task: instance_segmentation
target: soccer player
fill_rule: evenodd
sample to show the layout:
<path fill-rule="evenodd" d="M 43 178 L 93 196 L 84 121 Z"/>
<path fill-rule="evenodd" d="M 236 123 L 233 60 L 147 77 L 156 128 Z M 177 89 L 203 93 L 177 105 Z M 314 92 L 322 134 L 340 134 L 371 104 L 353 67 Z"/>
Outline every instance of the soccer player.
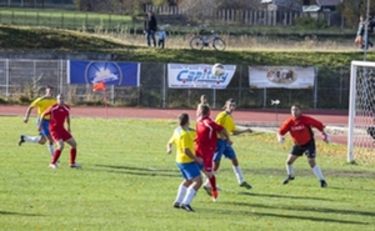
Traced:
<path fill-rule="evenodd" d="M 200 99 L 200 103 L 197 105 L 196 114 L 197 119 L 198 121 L 201 116 L 202 106 L 205 105 L 209 106 L 207 97 L 205 97 L 207 96 L 203 94 L 204 95 L 201 95 Z"/>
<path fill-rule="evenodd" d="M 24 142 L 38 143 L 44 145 L 48 139 L 48 149 L 51 155 L 54 153 L 53 140 L 50 134 L 49 129 L 49 123 L 51 117 L 47 116 L 43 119 L 41 118 L 41 114 L 52 105 L 56 104 L 56 99 L 52 95 L 52 86 L 46 86 L 44 96 L 38 98 L 33 101 L 27 109 L 23 121 L 28 124 L 29 117 L 33 109 L 33 108 L 37 108 L 38 119 L 38 127 L 41 123 L 41 128 L 39 131 L 39 136 L 21 135 L 18 143 L 19 147 Z"/>
<path fill-rule="evenodd" d="M 56 145 L 56 149 L 50 163 L 49 167 L 53 169 L 57 169 L 57 162 L 63 150 L 64 146 L 64 142 L 68 143 L 71 147 L 70 152 L 70 168 L 78 168 L 80 167 L 76 162 L 77 145 L 75 140 L 72 136 L 70 132 L 71 131 L 70 126 L 70 108 L 64 103 L 64 99 L 62 94 L 57 95 L 57 104 L 52 106 L 44 112 L 41 116 L 42 119 L 46 117 L 46 116 L 50 116 L 50 124 L 49 126 L 52 137 Z M 64 125 L 66 121 L 67 125 L 67 130 Z M 40 124 L 40 130 L 42 125 Z"/>
<path fill-rule="evenodd" d="M 218 192 L 216 184 L 216 179 L 213 173 L 213 156 L 216 149 L 217 138 L 218 134 L 226 139 L 230 142 L 229 136 L 225 129 L 220 125 L 213 121 L 210 117 L 210 108 L 206 105 L 201 105 L 201 116 L 196 124 L 196 128 L 197 136 L 195 140 L 196 142 L 196 155 L 203 159 L 203 171 L 207 177 L 212 187 L 210 195 L 211 195 L 214 202 L 218 197 Z"/>
<path fill-rule="evenodd" d="M 239 165 L 239 161 L 238 160 L 235 152 L 230 141 L 224 137 L 219 137 L 217 143 L 216 151 L 214 157 L 214 172 L 216 173 L 220 166 L 220 162 L 223 155 L 227 158 L 231 160 L 232 166 L 234 172 L 238 183 L 240 187 L 243 187 L 247 189 L 251 189 L 253 187 L 245 181 L 243 174 Z M 224 106 L 224 111 L 220 112 L 216 117 L 215 122 L 220 125 L 224 127 L 228 133 L 228 134 L 237 135 L 247 132 L 252 132 L 251 128 L 241 129 L 237 128 L 233 118 L 232 114 L 236 107 L 236 103 L 235 103 L 234 99 L 230 98 L 226 102 Z M 204 187 L 206 191 L 210 187 L 207 181 Z"/>
<path fill-rule="evenodd" d="M 195 212 L 190 205 L 194 197 L 201 186 L 202 182 L 200 171 L 200 166 L 203 162 L 201 158 L 196 156 L 194 152 L 194 145 L 195 131 L 189 127 L 189 117 L 187 113 L 182 113 L 178 118 L 179 122 L 179 126 L 175 130 L 167 145 L 167 153 L 170 154 L 172 149 L 172 145 L 175 144 L 176 148 L 176 163 L 184 179 L 179 186 L 177 196 L 173 206 L 176 208 L 182 208 L 189 212 Z"/>
<path fill-rule="evenodd" d="M 278 139 L 280 143 L 284 143 L 284 135 L 289 132 L 294 142 L 294 145 L 286 161 L 286 165 L 287 177 L 283 182 L 283 184 L 287 184 L 295 178 L 294 172 L 292 166 L 296 159 L 305 154 L 306 154 L 309 164 L 313 172 L 320 182 L 320 186 L 323 188 L 327 187 L 327 183 L 324 177 L 320 168 L 316 163 L 316 148 L 314 136 L 312 129 L 314 127 L 318 129 L 322 134 L 322 138 L 327 144 L 329 141 L 328 135 L 325 133 L 324 128 L 325 126 L 319 121 L 311 117 L 302 114 L 301 108 L 297 105 L 293 105 L 291 108 L 291 117 L 284 122 L 279 129 L 278 134 Z"/>

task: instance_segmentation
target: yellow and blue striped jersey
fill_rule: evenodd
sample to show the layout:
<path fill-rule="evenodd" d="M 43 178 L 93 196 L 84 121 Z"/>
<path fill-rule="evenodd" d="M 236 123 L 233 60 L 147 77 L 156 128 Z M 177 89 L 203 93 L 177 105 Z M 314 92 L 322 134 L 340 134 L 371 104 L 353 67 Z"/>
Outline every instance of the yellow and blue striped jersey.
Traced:
<path fill-rule="evenodd" d="M 36 99 L 30 104 L 31 107 L 35 107 L 37 108 L 37 112 L 38 116 L 41 116 L 42 113 L 46 111 L 49 107 L 57 103 L 56 99 L 51 97 L 47 97 L 43 96 Z M 50 117 L 49 115 L 44 118 L 46 119 L 50 119 Z"/>
<path fill-rule="evenodd" d="M 169 142 L 170 143 L 174 144 L 176 147 L 176 162 L 179 163 L 190 163 L 194 161 L 193 159 L 186 155 L 185 150 L 186 148 L 190 150 L 193 154 L 195 154 L 194 149 L 194 139 L 196 134 L 194 130 L 192 129 L 186 130 L 181 127 L 179 127 L 175 129 L 173 134 Z"/>
<path fill-rule="evenodd" d="M 233 134 L 233 133 L 236 129 L 236 126 L 233 119 L 232 115 L 228 114 L 226 111 L 222 111 L 216 116 L 215 121 L 218 124 L 224 127 L 228 133 Z"/>

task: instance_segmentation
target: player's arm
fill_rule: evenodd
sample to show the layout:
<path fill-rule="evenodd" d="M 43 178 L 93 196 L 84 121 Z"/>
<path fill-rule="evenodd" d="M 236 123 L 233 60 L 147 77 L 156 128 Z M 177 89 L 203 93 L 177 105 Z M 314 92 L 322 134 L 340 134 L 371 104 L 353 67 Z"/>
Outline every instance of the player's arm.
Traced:
<path fill-rule="evenodd" d="M 171 154 L 172 150 L 173 143 L 175 142 L 175 134 L 174 132 L 167 143 L 166 148 L 166 150 L 167 154 Z"/>
<path fill-rule="evenodd" d="M 53 107 L 51 107 L 49 108 L 43 112 L 40 116 L 40 119 L 38 121 L 38 129 L 40 132 L 41 128 L 41 124 L 42 124 L 41 122 L 46 116 L 51 114 L 51 108 Z"/>
<path fill-rule="evenodd" d="M 35 99 L 29 106 L 26 111 L 25 113 L 24 120 L 23 118 L 24 123 L 27 123 L 29 119 L 31 113 L 34 107 L 37 107 L 39 103 L 43 98 L 44 97 L 40 97 L 40 98 Z"/>
<path fill-rule="evenodd" d="M 248 132 L 248 133 L 252 133 L 254 131 L 249 127 L 243 127 L 235 126 L 235 130 L 233 131 L 233 135 L 240 135 L 240 134 Z"/>
<path fill-rule="evenodd" d="M 32 109 L 33 111 L 34 105 L 31 104 L 27 109 L 25 113 L 25 115 L 23 121 L 25 123 L 27 123 L 29 119 L 30 114 L 31 114 Z"/>
<path fill-rule="evenodd" d="M 199 157 L 195 156 L 189 148 L 184 148 L 184 153 L 189 157 L 195 161 L 196 163 L 201 164 L 203 163 L 203 160 Z"/>
<path fill-rule="evenodd" d="M 307 122 L 310 126 L 314 127 L 320 131 L 321 132 L 322 140 L 327 143 L 329 143 L 329 139 L 330 139 L 328 134 L 325 130 L 325 127 L 323 123 L 318 120 L 315 119 L 311 117 L 306 117 Z"/>
<path fill-rule="evenodd" d="M 279 129 L 277 133 L 277 139 L 279 143 L 284 143 L 285 139 L 285 135 L 289 130 L 290 129 L 292 120 L 288 120 L 284 122 Z"/>
<path fill-rule="evenodd" d="M 70 116 L 68 113 L 67 120 L 67 128 L 68 132 L 71 132 L 71 125 Z"/>
<path fill-rule="evenodd" d="M 224 128 L 223 129 L 219 131 L 220 138 L 221 137 L 222 137 L 228 141 L 228 143 L 232 144 L 232 141 L 231 141 L 229 132 Z"/>

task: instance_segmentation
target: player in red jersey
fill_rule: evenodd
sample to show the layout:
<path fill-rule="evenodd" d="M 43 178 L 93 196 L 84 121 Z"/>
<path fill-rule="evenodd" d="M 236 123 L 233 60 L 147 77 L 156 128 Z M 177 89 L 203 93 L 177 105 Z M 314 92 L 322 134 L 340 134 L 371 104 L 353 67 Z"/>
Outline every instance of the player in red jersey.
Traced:
<path fill-rule="evenodd" d="M 328 143 L 328 136 L 325 132 L 323 123 L 311 117 L 302 114 L 301 108 L 294 104 L 291 108 L 291 112 L 292 116 L 285 121 L 279 129 L 278 134 L 278 139 L 281 144 L 284 140 L 284 135 L 289 132 L 294 142 L 294 145 L 286 161 L 286 168 L 288 176 L 283 182 L 283 184 L 287 184 L 287 183 L 295 178 L 293 169 L 292 165 L 296 159 L 304 154 L 306 154 L 310 166 L 313 172 L 320 182 L 320 187 L 327 187 L 327 183 L 324 177 L 320 168 L 316 163 L 316 149 L 314 135 L 312 129 L 314 127 L 319 130 L 322 134 L 323 140 Z"/>
<path fill-rule="evenodd" d="M 196 144 L 196 156 L 203 158 L 203 170 L 206 175 L 207 176 L 212 187 L 211 195 L 213 200 L 216 201 L 218 194 L 216 183 L 216 179 L 213 173 L 213 156 L 216 149 L 217 138 L 218 134 L 225 138 L 231 143 L 228 134 L 224 128 L 220 125 L 219 125 L 210 118 L 210 109 L 208 105 L 201 105 L 201 115 L 196 124 L 196 130 L 197 136 L 195 140 Z"/>
<path fill-rule="evenodd" d="M 64 146 L 64 142 L 68 143 L 71 147 L 70 152 L 70 168 L 76 168 L 81 167 L 74 161 L 76 160 L 77 146 L 75 139 L 72 136 L 70 132 L 70 107 L 64 104 L 64 100 L 63 95 L 59 94 L 57 97 L 57 104 L 53 105 L 41 115 L 42 120 L 45 116 L 50 115 L 50 126 L 49 126 L 52 137 L 54 140 L 57 147 L 52 158 L 51 162 L 49 166 L 54 169 L 58 168 L 57 167 L 57 162 L 63 150 Z M 65 121 L 67 124 L 67 129 L 65 129 Z"/>

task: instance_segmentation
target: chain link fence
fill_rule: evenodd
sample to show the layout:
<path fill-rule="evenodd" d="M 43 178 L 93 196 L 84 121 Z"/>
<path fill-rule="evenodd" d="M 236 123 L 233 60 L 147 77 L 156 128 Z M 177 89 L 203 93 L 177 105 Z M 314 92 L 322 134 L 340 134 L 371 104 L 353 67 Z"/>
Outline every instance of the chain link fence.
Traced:
<path fill-rule="evenodd" d="M 205 94 L 214 108 L 220 108 L 228 98 L 235 98 L 240 108 L 272 108 L 271 100 L 279 99 L 281 103 L 277 107 L 288 108 L 291 104 L 296 103 L 308 108 L 331 109 L 348 109 L 350 67 L 334 70 L 327 67 L 318 69 L 314 88 L 310 89 L 257 89 L 249 87 L 248 66 L 244 65 L 237 65 L 236 73 L 228 87 L 224 90 L 202 89 L 176 89 L 168 88 L 167 69 L 167 63 L 141 63 L 140 87 L 129 87 L 109 86 L 106 91 L 97 93 L 93 92 L 91 85 L 67 85 L 67 69 L 66 60 L 9 59 L 0 59 L 0 97 L 2 102 L 27 103 L 43 93 L 43 86 L 48 85 L 54 86 L 57 92 L 65 94 L 69 104 L 101 105 L 105 101 L 111 105 L 162 108 L 194 108 L 199 101 L 200 95 Z"/>

